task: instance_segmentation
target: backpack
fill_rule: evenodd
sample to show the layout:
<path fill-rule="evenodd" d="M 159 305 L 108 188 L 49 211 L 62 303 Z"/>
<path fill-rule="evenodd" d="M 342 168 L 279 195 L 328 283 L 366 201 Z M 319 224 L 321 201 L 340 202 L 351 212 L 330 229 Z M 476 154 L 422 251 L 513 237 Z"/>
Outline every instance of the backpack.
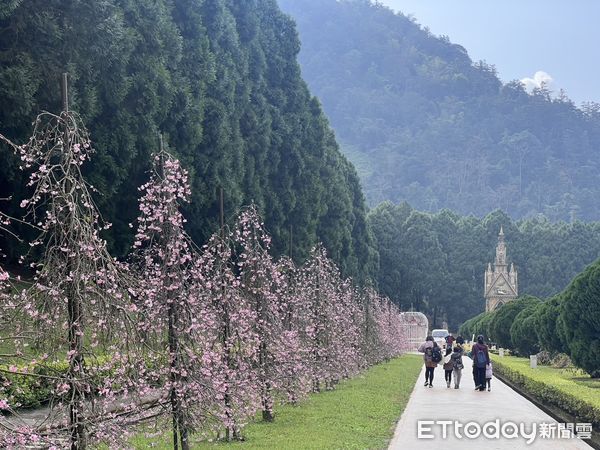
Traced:
<path fill-rule="evenodd" d="M 462 362 L 462 356 L 459 354 L 456 353 L 452 355 L 453 368 L 458 370 L 462 370 L 464 367 L 463 363 Z"/>
<path fill-rule="evenodd" d="M 442 354 L 439 346 L 434 346 L 432 350 L 432 361 L 437 363 L 441 361 L 442 359 Z"/>
<path fill-rule="evenodd" d="M 425 350 L 425 356 L 427 360 L 432 360 L 432 349 L 431 347 L 427 347 Z"/>
<path fill-rule="evenodd" d="M 477 368 L 485 368 L 487 363 L 487 360 L 484 351 L 478 348 L 476 351 L 476 364 Z"/>

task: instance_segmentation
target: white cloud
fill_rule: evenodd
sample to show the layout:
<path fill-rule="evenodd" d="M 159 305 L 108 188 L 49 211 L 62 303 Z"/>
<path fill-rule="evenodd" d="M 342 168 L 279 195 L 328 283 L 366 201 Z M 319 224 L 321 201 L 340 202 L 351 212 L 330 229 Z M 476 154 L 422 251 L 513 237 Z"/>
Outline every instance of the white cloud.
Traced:
<path fill-rule="evenodd" d="M 550 88 L 553 81 L 553 79 L 549 74 L 544 71 L 537 71 L 532 78 L 527 77 L 520 80 L 524 86 L 526 90 L 530 92 L 535 88 L 541 88 L 543 84 L 546 88 Z"/>

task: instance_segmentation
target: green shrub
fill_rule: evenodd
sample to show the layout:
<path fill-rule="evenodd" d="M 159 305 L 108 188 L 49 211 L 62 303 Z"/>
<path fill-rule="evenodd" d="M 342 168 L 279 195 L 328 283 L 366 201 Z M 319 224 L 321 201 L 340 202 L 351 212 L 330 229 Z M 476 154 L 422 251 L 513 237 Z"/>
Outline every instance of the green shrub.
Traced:
<path fill-rule="evenodd" d="M 475 324 L 482 318 L 486 315 L 486 311 L 482 313 L 469 319 L 462 324 L 459 329 L 458 333 L 466 339 L 471 339 L 473 334 L 475 334 Z"/>
<path fill-rule="evenodd" d="M 462 326 L 459 329 L 459 334 L 468 339 L 476 338 L 480 334 L 484 336 L 488 341 L 490 338 L 489 325 L 495 314 L 495 312 L 484 312 L 464 322 Z"/>
<path fill-rule="evenodd" d="M 560 304 L 560 317 L 563 323 L 562 332 L 565 336 L 569 355 L 575 364 L 585 370 L 593 377 L 600 377 L 600 260 L 598 260 L 572 281 L 562 294 L 564 299 Z"/>
<path fill-rule="evenodd" d="M 535 330 L 535 320 L 534 313 L 541 302 L 537 298 L 536 301 L 532 300 L 532 303 L 517 314 L 510 328 L 510 334 L 513 348 L 520 354 L 526 356 L 538 353 L 540 349 L 538 340 L 538 336 Z"/>
<path fill-rule="evenodd" d="M 532 304 L 536 304 L 540 301 L 537 297 L 529 296 L 524 296 L 516 300 L 511 301 L 501 307 L 495 311 L 488 325 L 490 337 L 499 347 L 509 348 L 513 347 L 510 333 L 510 329 L 517 315 L 524 309 Z"/>
<path fill-rule="evenodd" d="M 476 337 L 477 336 L 482 334 L 487 341 L 493 341 L 490 330 L 490 325 L 494 319 L 496 311 L 492 311 L 494 312 L 488 312 L 476 323 L 475 332 Z"/>
<path fill-rule="evenodd" d="M 29 408 L 37 408 L 49 402 L 52 396 L 56 380 L 44 377 L 47 376 L 55 377 L 64 375 L 68 369 L 68 362 L 47 362 L 43 365 L 25 366 L 16 367 L 17 373 L 11 373 L 9 366 L 2 366 L 3 371 L 0 375 L 0 382 L 3 386 L 2 390 L 2 394 L 12 407 Z M 23 372 L 28 373 L 23 376 Z"/>
<path fill-rule="evenodd" d="M 569 367 L 573 365 L 572 361 L 569 356 L 563 353 L 558 353 L 558 354 L 554 356 L 550 362 L 550 366 L 557 368 L 565 368 Z"/>
<path fill-rule="evenodd" d="M 567 349 L 565 339 L 561 332 L 562 319 L 559 317 L 562 299 L 562 295 L 557 295 L 539 304 L 536 309 L 533 316 L 533 325 L 536 333 L 540 348 L 551 353 L 564 353 Z"/>
<path fill-rule="evenodd" d="M 11 367 L 17 371 L 12 372 L 10 366 L 0 366 L 2 370 L 0 377 L 1 393 L 0 398 L 6 399 L 11 406 L 17 408 L 38 408 L 48 403 L 54 395 L 54 389 L 58 382 L 57 378 L 66 377 L 69 366 L 66 361 L 47 361 L 31 365 L 24 365 L 17 367 Z M 91 380 L 92 384 L 99 385 L 105 377 L 112 375 L 111 370 L 95 371 Z M 109 360 L 109 356 L 101 356 L 96 358 L 96 364 L 102 364 Z"/>

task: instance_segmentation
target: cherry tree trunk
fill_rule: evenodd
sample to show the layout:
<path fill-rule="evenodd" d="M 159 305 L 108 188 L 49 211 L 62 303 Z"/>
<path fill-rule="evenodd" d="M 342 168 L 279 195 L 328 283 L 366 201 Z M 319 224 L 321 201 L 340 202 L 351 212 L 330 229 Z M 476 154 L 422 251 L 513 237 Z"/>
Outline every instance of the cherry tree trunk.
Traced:
<path fill-rule="evenodd" d="M 189 450 L 188 432 L 183 413 L 182 406 L 179 400 L 177 392 L 177 387 L 180 383 L 179 362 L 179 346 L 177 330 L 178 314 L 177 307 L 174 301 L 171 301 L 168 310 L 169 321 L 168 325 L 169 345 L 169 349 L 171 360 L 171 365 L 170 378 L 171 386 L 170 399 L 172 414 L 173 442 L 173 449 L 178 450 L 179 441 L 183 450 Z"/>
<path fill-rule="evenodd" d="M 70 437 L 71 445 L 71 450 L 82 450 L 86 448 L 87 438 L 84 422 L 84 412 L 85 392 L 83 392 L 77 380 L 84 377 L 84 360 L 82 352 L 83 346 L 83 329 L 82 325 L 83 313 L 82 303 L 80 299 L 77 295 L 69 295 L 68 300 L 69 340 L 70 351 L 72 354 L 67 377 L 69 384 L 71 395 L 68 408 Z"/>

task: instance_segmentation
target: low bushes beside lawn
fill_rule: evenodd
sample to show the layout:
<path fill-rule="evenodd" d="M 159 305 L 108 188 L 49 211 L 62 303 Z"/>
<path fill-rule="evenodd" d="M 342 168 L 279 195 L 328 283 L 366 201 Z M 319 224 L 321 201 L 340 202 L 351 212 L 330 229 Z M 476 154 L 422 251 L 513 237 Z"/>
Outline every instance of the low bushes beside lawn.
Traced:
<path fill-rule="evenodd" d="M 593 379 L 582 370 L 571 368 L 562 369 L 544 366 L 539 366 L 535 369 L 530 368 L 529 359 L 509 356 L 501 357 L 496 356 L 493 360 L 495 373 L 545 404 L 557 407 L 575 417 L 580 422 L 592 423 L 596 430 L 600 430 L 600 379 Z"/>

